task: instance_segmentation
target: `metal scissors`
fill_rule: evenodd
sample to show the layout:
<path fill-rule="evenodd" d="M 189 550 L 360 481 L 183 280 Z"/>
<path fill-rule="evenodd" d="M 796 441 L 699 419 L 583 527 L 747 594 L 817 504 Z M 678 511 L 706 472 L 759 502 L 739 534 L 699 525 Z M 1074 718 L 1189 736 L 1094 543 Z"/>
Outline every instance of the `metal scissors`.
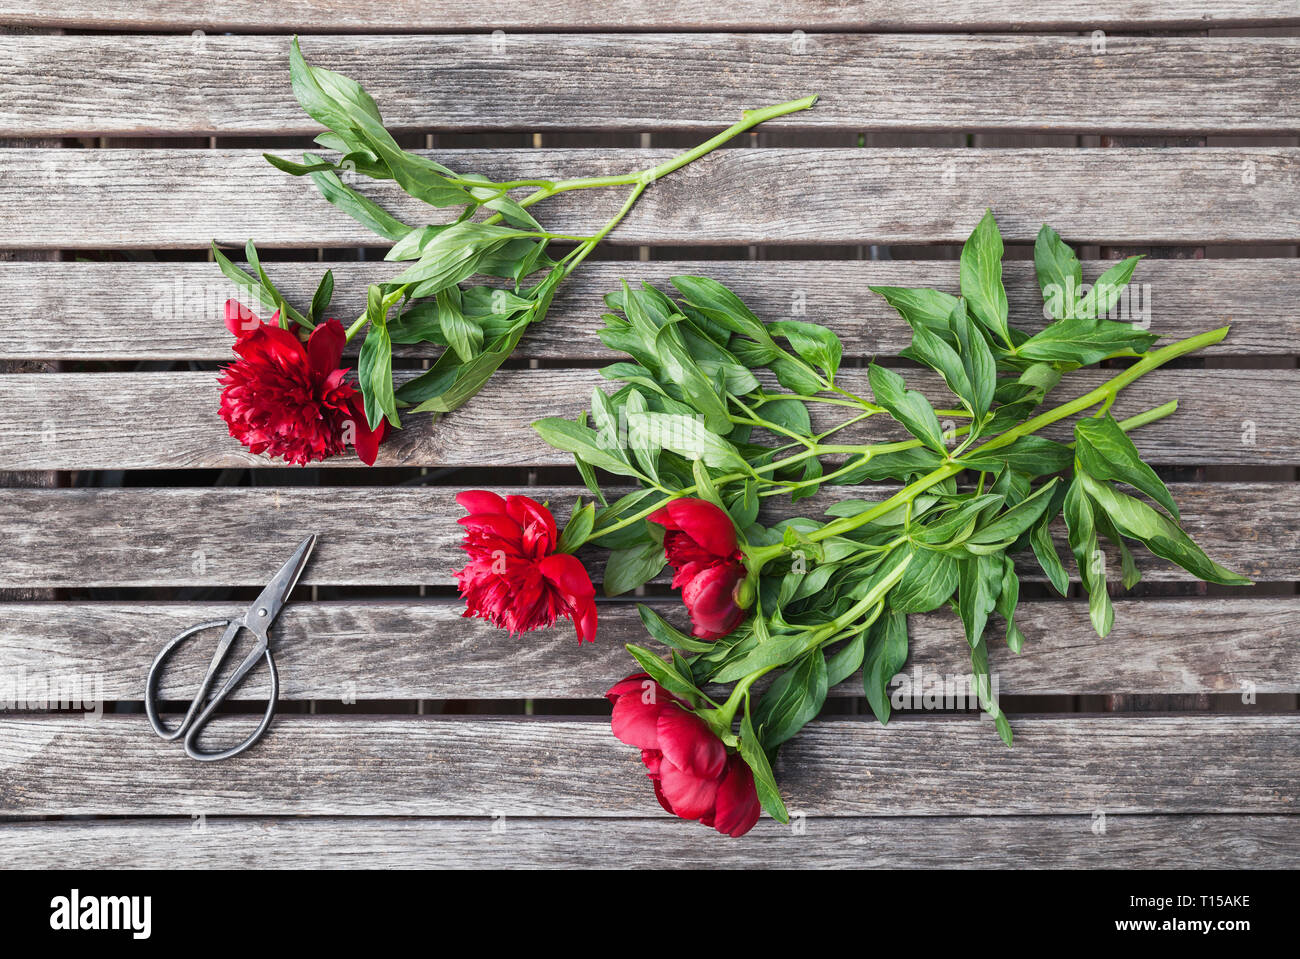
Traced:
<path fill-rule="evenodd" d="M 266 731 L 272 721 L 279 693 L 278 673 L 269 645 L 269 628 L 281 612 L 300 577 L 314 548 L 316 537 L 314 533 L 304 539 L 262 592 L 241 617 L 216 620 L 198 624 L 173 637 L 157 655 L 149 671 L 145 695 L 145 706 L 149 721 L 155 732 L 164 740 L 173 741 L 182 738 L 186 754 L 195 760 L 212 761 L 230 758 L 252 746 Z M 182 721 L 174 728 L 168 728 L 158 715 L 158 680 L 164 664 L 184 641 L 203 630 L 225 627 L 210 665 Z M 242 682 L 260 659 L 264 659 L 270 673 L 271 691 L 265 715 L 251 735 L 239 744 L 220 751 L 202 751 L 197 746 L 197 738 L 217 709 Z M 255 646 L 215 695 L 208 697 L 209 690 L 241 628 L 250 631 L 257 640 Z"/>

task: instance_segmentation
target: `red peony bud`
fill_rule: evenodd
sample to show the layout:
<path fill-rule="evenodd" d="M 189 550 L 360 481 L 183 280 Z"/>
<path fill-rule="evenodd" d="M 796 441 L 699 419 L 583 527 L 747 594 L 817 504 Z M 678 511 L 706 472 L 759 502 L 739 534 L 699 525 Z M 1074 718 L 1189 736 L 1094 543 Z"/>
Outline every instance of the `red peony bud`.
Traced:
<path fill-rule="evenodd" d="M 735 838 L 749 831 L 759 819 L 760 806 L 750 769 L 738 755 L 729 755 L 723 743 L 689 707 L 643 673 L 630 676 L 611 688 L 605 695 L 613 705 L 611 724 L 614 735 L 625 743 L 639 748 L 658 800 L 665 810 L 681 818 L 697 820 Z"/>
<path fill-rule="evenodd" d="M 712 640 L 726 635 L 736 628 L 744 617 L 744 610 L 736 600 L 737 590 L 747 577 L 734 526 L 728 514 L 716 505 L 701 499 L 683 498 L 672 500 L 647 519 L 665 527 L 664 545 L 666 558 L 676 571 L 671 586 L 681 588 L 683 601 L 691 617 L 696 637 Z"/>

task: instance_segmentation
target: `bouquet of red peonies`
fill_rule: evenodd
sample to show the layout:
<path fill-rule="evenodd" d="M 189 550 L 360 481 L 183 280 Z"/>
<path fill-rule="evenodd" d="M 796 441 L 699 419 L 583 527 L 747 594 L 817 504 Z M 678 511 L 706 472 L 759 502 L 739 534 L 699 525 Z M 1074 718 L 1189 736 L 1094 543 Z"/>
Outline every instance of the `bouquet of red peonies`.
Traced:
<path fill-rule="evenodd" d="M 1176 401 L 1119 420 L 1109 412 L 1120 391 L 1151 370 L 1224 338 L 1226 327 L 1154 349 L 1155 334 L 1109 318 L 1139 259 L 1122 260 L 1085 288 L 1078 258 L 1046 225 L 1035 244 L 1035 265 L 1050 323 L 1034 333 L 1010 325 L 1001 267 L 1002 241 L 993 216 L 987 213 L 963 247 L 957 295 L 933 289 L 871 288 L 897 310 L 914 334 L 902 357 L 938 375 L 938 408 L 892 367 L 875 362 L 862 374 L 840 370 L 841 343 L 826 327 L 801 321 L 759 319 L 732 291 L 705 277 L 676 276 L 671 294 L 647 285 L 610 293 L 601 340 L 624 357 L 601 371 L 617 388 L 594 391 L 590 410 L 575 420 L 545 419 L 533 424 L 544 441 L 571 454 L 596 501 L 576 504 L 561 534 L 547 508 L 523 497 L 500 498 L 480 491 L 461 494 L 470 564 L 457 574 L 471 614 L 517 632 L 570 617 L 583 641 L 597 635 L 592 580 L 572 554 L 588 545 L 606 548 L 604 592 L 616 596 L 655 580 L 669 566 L 691 625 L 688 633 L 642 604 L 641 619 L 658 648 L 627 646 L 641 670 L 609 689 L 614 736 L 638 749 L 663 808 L 736 837 L 754 826 L 761 807 L 781 822 L 788 818 L 771 768 L 777 750 L 820 712 L 829 688 L 860 672 L 866 698 L 882 724 L 890 718 L 889 684 L 908 658 L 908 615 L 951 606 L 964 627 L 973 693 L 1009 746 L 1013 735 L 990 682 L 989 638 L 994 620 L 1012 653 L 1023 648 L 1016 613 L 1024 565 L 1034 563 L 1063 595 L 1070 581 L 1048 527 L 1061 514 L 1097 632 L 1106 636 L 1113 620 L 1103 539 L 1117 552 L 1125 589 L 1140 579 L 1129 545 L 1135 541 L 1208 582 L 1244 586 L 1249 580 L 1212 562 L 1181 528 L 1177 504 L 1127 434 L 1176 410 Z M 1067 373 L 1107 359 L 1128 361 L 1106 382 L 1063 403 L 1047 402 Z M 795 503 L 818 494 L 818 516 L 778 515 L 763 504 Z M 1073 431 L 1045 437 L 1042 431 L 1069 418 Z M 600 474 L 633 484 L 614 495 Z"/>
<path fill-rule="evenodd" d="M 513 351 L 527 328 L 545 318 L 556 289 L 621 221 L 648 187 L 762 122 L 813 107 L 815 96 L 745 112 L 740 121 L 698 146 L 651 168 L 616 175 L 559 179 L 540 177 L 496 181 L 479 174 L 459 174 L 421 154 L 403 150 L 384 126 L 376 103 L 357 82 L 333 71 L 307 65 L 295 37 L 290 50 L 290 77 L 295 96 L 308 115 L 328 129 L 315 140 L 333 159 L 306 152 L 300 162 L 266 154 L 268 162 L 294 176 L 310 176 L 323 197 L 379 236 L 389 247 L 385 260 L 406 265 L 389 280 L 368 287 L 366 310 L 347 326 L 325 317 L 335 289 L 332 272 L 326 271 L 306 313 L 288 303 L 267 274 L 251 239 L 244 252 L 251 273 L 239 268 L 213 244 L 214 260 L 251 302 L 275 313 L 270 324 L 242 326 L 249 313 L 235 304 L 227 307 L 241 318 L 235 348 L 242 358 L 225 372 L 221 411 L 233 437 L 253 451 L 300 465 L 332 456 L 352 444 L 363 461 L 372 465 L 385 430 L 402 426 L 399 411 L 443 413 L 454 410 L 476 394 Z M 590 234 L 574 235 L 546 230 L 534 214 L 538 205 L 554 196 L 587 189 L 623 189 L 624 200 L 607 222 Z M 348 184 L 357 176 L 393 181 L 441 222 L 406 223 Z M 430 369 L 405 379 L 393 377 L 393 346 L 422 343 L 443 348 Z M 361 336 L 355 386 L 344 383 L 337 364 L 346 344 Z M 287 341 L 295 337 L 310 351 L 321 323 L 331 327 L 324 339 L 333 355 L 332 365 L 323 363 L 324 342 L 305 364 Z M 276 324 L 285 335 L 269 335 Z"/>

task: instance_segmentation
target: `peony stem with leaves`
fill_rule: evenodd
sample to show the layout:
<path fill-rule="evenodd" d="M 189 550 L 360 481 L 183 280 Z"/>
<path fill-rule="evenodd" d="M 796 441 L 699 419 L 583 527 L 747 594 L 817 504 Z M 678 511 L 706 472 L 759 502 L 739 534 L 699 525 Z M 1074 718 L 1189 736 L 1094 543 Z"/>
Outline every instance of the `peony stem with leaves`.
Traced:
<path fill-rule="evenodd" d="M 310 176 L 325 198 L 392 244 L 384 259 L 408 265 L 388 280 L 369 287 L 366 310 L 345 328 L 347 342 L 364 336 L 356 369 L 368 425 L 401 426 L 399 411 L 441 413 L 456 409 L 478 392 L 514 350 L 525 330 L 545 317 L 557 288 L 620 223 L 650 186 L 764 122 L 813 107 L 815 95 L 744 112 L 740 120 L 696 146 L 654 166 L 621 174 L 560 179 L 525 177 L 502 181 L 454 171 L 422 155 L 402 149 L 385 127 L 377 105 L 356 80 L 306 63 L 296 37 L 290 49 L 290 78 L 295 96 L 306 112 L 328 130 L 316 142 L 337 155 L 335 160 L 305 152 L 301 162 L 269 154 L 266 160 L 289 175 Z M 533 213 L 543 201 L 575 190 L 631 188 L 617 211 L 594 234 L 578 235 L 545 230 Z M 332 274 L 327 273 L 309 310 L 301 312 L 286 302 L 259 264 L 250 241 L 248 248 L 256 277 L 237 268 L 214 246 L 214 254 L 224 273 L 287 322 L 310 328 L 322 320 L 333 290 Z M 437 214 L 428 225 L 403 221 L 357 190 L 349 182 L 355 175 L 396 182 L 408 195 L 432 208 L 458 208 L 456 215 Z M 428 370 L 401 384 L 393 380 L 393 345 L 426 342 L 445 348 Z M 553 260 L 548 252 L 552 243 L 575 244 L 565 255 Z M 473 277 L 506 279 L 507 287 L 483 280 L 471 285 Z M 531 191 L 515 200 L 513 192 Z"/>

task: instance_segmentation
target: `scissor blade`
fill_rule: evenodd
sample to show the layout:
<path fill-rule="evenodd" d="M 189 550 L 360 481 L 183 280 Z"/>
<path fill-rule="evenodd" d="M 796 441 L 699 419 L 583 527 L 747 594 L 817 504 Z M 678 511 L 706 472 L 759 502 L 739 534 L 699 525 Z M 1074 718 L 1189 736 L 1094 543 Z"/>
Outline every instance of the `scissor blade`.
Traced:
<path fill-rule="evenodd" d="M 314 548 L 317 535 L 311 534 L 304 539 L 251 606 L 245 616 L 245 625 L 257 632 L 263 633 L 281 612 L 303 571 Z"/>

